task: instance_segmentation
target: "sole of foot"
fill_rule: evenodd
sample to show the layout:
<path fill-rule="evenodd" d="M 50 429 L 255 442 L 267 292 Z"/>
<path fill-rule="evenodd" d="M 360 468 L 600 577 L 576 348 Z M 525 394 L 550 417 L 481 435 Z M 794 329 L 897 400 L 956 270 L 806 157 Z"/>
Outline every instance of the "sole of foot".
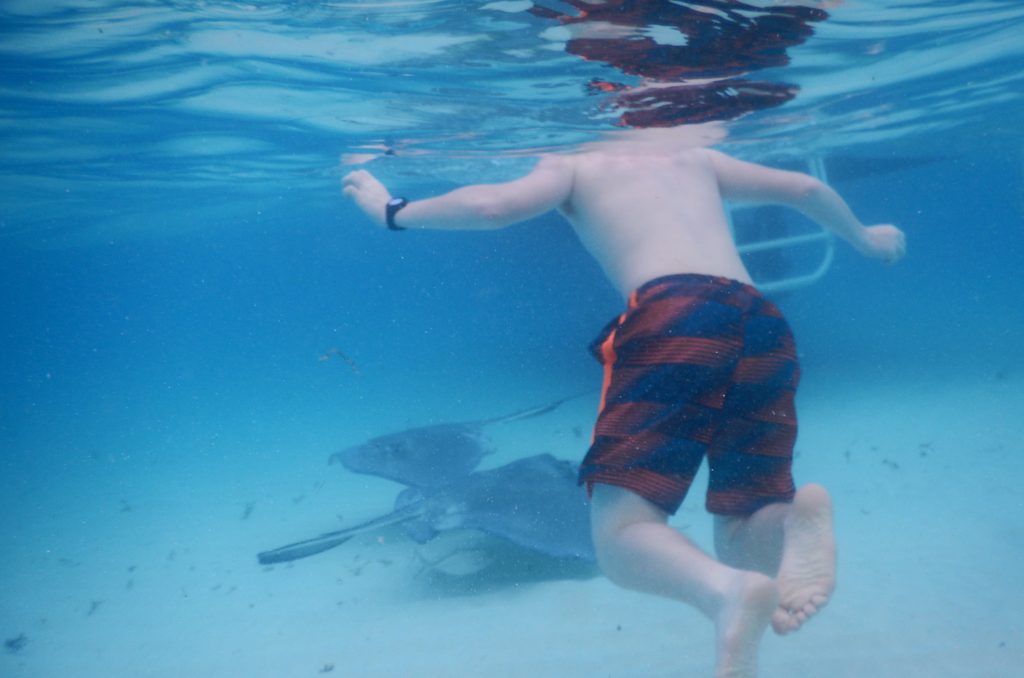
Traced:
<path fill-rule="evenodd" d="M 797 493 L 784 524 L 784 544 L 782 560 L 777 579 L 779 602 L 771 621 L 775 633 L 783 635 L 797 630 L 826 605 L 835 588 L 836 572 L 836 549 L 833 525 L 832 501 L 826 489 L 814 484 L 802 487 Z"/>

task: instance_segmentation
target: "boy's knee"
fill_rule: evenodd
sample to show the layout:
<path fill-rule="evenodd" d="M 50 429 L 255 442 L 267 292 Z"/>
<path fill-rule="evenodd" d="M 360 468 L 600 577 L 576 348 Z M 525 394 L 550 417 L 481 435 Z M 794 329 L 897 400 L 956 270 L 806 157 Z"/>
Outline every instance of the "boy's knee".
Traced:
<path fill-rule="evenodd" d="M 606 520 L 592 522 L 592 537 L 597 565 L 603 575 L 612 582 L 621 586 L 627 586 L 628 580 L 625 573 L 636 561 L 635 547 L 629 538 L 631 529 L 637 523 L 617 520 Z"/>
<path fill-rule="evenodd" d="M 620 487 L 598 483 L 593 486 L 591 502 L 591 515 L 592 531 L 604 534 L 616 532 L 631 524 L 645 522 L 667 522 L 667 514 L 652 503 L 631 491 Z"/>
<path fill-rule="evenodd" d="M 650 502 L 629 490 L 615 486 L 595 484 L 592 497 L 591 510 L 591 533 L 599 567 L 610 579 L 615 580 L 614 571 L 624 549 L 630 549 L 628 544 L 631 528 L 639 525 L 654 524 L 663 525 L 667 523 L 667 514 Z"/>

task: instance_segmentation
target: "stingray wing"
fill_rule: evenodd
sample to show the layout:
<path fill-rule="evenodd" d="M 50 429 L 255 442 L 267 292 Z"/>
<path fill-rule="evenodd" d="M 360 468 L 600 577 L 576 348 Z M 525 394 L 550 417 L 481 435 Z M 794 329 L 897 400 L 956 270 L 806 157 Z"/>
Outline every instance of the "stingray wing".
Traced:
<path fill-rule="evenodd" d="M 425 514 L 437 529 L 468 528 L 481 530 L 550 556 L 579 558 L 593 561 L 595 557 L 590 532 L 589 507 L 586 493 L 577 483 L 577 473 L 573 464 L 546 454 L 521 459 L 496 469 L 474 473 L 458 484 L 427 500 L 428 508 Z"/>

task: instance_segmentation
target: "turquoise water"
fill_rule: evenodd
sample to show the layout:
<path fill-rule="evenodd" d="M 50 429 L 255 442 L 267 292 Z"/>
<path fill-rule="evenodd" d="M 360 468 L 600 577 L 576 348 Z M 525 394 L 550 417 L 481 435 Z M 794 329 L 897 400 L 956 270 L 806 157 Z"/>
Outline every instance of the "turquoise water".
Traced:
<path fill-rule="evenodd" d="M 622 303 L 555 215 L 497 233 L 389 233 L 375 230 L 338 194 L 337 181 L 357 160 L 410 199 L 438 193 L 464 182 L 509 179 L 528 168 L 537 150 L 563 149 L 615 128 L 622 112 L 613 93 L 594 91 L 594 80 L 636 86 L 641 76 L 567 52 L 568 26 L 528 11 L 530 2 L 114 2 L 7 0 L 0 4 L 0 507 L 3 581 L 18 593 L 0 596 L 0 637 L 25 640 L 0 655 L 3 675 L 175 675 L 175 661 L 129 631 L 153 623 L 155 636 L 190 628 L 191 669 L 202 675 L 257 675 L 261 660 L 233 665 L 197 639 L 235 628 L 233 653 L 258 657 L 261 644 L 308 618 L 294 571 L 262 572 L 254 552 L 338 526 L 336 516 L 366 517 L 390 501 L 393 487 L 347 476 L 323 462 L 338 448 L 409 426 L 494 416 L 597 387 L 600 375 L 583 348 Z M 908 233 L 909 257 L 897 267 L 882 268 L 841 247 L 823 280 L 778 298 L 796 330 L 807 375 L 807 410 L 827 418 L 833 383 L 894 392 L 907 409 L 973 378 L 962 410 L 933 405 L 957 432 L 882 433 L 869 421 L 848 424 L 864 431 L 840 446 L 899 439 L 913 452 L 963 444 L 1020 453 L 1021 309 L 1024 197 L 1024 11 L 1019 2 L 863 1 L 830 5 L 808 34 L 742 76 L 791 88 L 792 99 L 731 120 L 726 150 L 748 159 L 786 164 L 821 156 L 833 182 L 866 222 L 893 221 Z M 499 434 L 502 456 L 547 451 L 578 460 L 594 403 L 587 401 L 534 428 Z M 377 635 L 387 635 L 389 623 L 375 601 L 392 601 L 408 579 L 383 577 L 379 586 L 358 593 Z M 1020 557 L 1019 498 L 988 523 L 1011 559 Z M 954 474 L 958 494 L 980 497 L 1016 466 L 1000 467 L 998 456 L 984 475 Z M 917 674 L 990 676 L 1001 655 L 1023 652 L 1019 621 L 975 672 Z M 282 654 L 266 675 L 308 675 L 330 661 Z M 346 675 L 400 675 L 392 664 L 356 653 Z M 352 552 L 302 571 L 305 584 L 317 589 Z M 565 675 L 562 652 L 537 651 L 537 675 Z M 251 607 L 293 599 L 250 636 Z M 983 594 L 1018 609 L 1022 591 L 993 583 Z M 209 607 L 189 613 L 185 590 Z M 810 468 L 841 476 L 839 461 Z M 231 603 L 209 602 L 235 585 Z M 501 664 L 489 666 L 493 675 L 518 675 Z M 471 626 L 466 610 L 445 610 Z"/>

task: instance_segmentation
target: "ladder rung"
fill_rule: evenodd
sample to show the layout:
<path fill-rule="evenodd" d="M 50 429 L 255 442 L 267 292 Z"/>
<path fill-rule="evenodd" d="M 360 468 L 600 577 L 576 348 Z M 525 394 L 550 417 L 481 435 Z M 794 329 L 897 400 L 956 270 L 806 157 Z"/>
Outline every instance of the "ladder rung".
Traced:
<path fill-rule="evenodd" d="M 813 232 L 803 234 L 737 244 L 737 248 L 740 254 L 747 254 L 792 247 L 818 242 L 823 243 L 823 254 L 816 269 L 811 273 L 781 277 L 776 279 L 763 281 L 755 279 L 755 286 L 766 292 L 778 292 L 808 285 L 818 281 L 828 270 L 833 260 L 835 246 L 833 233 L 821 229 Z M 820 156 L 814 156 L 807 159 L 808 172 L 820 180 L 827 183 L 827 176 L 824 161 Z M 730 207 L 727 212 L 731 229 L 732 227 L 732 214 L 735 208 Z"/>
<path fill-rule="evenodd" d="M 831 233 L 823 230 L 817 232 L 743 244 L 738 246 L 738 250 L 742 254 L 762 251 L 770 249 L 788 247 L 821 240 L 831 241 L 833 237 Z"/>

